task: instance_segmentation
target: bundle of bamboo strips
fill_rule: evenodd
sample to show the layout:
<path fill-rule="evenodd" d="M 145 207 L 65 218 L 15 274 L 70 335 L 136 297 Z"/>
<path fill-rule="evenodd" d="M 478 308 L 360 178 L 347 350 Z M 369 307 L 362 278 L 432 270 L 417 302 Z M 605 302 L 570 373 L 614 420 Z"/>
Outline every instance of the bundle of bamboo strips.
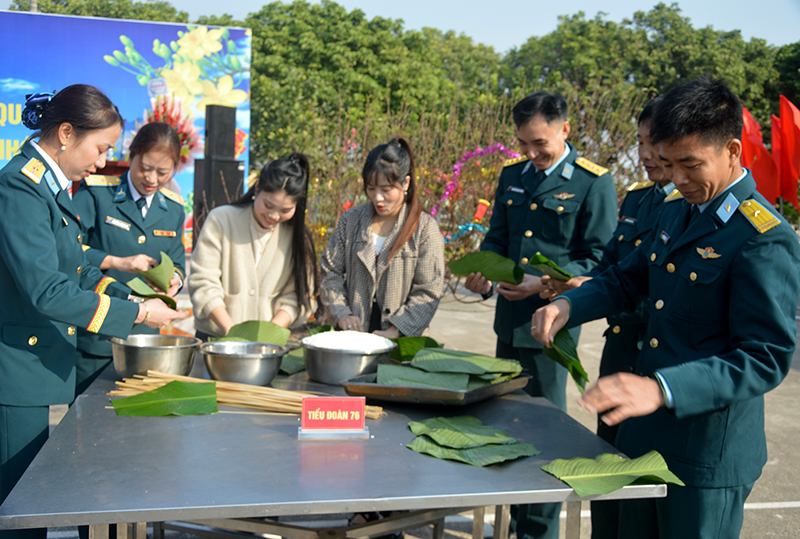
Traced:
<path fill-rule="evenodd" d="M 283 390 L 269 387 L 257 386 L 246 384 L 216 381 L 217 403 L 269 412 L 278 412 L 300 414 L 302 409 L 302 397 L 307 396 L 319 396 L 321 393 Z M 162 373 L 157 371 L 148 370 L 146 376 L 139 375 L 116 382 L 118 388 L 108 393 L 112 396 L 127 397 L 143 393 L 163 386 L 172 381 L 176 380 L 195 383 L 206 383 L 214 381 L 197 378 Z M 366 417 L 370 419 L 377 419 L 384 413 L 382 407 L 376 406 L 366 406 Z"/>

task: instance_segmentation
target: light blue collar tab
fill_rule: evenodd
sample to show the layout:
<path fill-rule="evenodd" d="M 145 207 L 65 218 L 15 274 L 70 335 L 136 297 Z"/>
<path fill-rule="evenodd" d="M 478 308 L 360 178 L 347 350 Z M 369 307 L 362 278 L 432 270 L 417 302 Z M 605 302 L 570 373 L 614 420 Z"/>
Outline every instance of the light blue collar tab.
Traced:
<path fill-rule="evenodd" d="M 164 210 L 168 209 L 167 205 L 166 200 L 163 194 L 159 192 L 158 195 L 159 204 Z"/>
<path fill-rule="evenodd" d="M 521 173 L 521 175 L 523 175 L 530 169 L 532 165 L 531 161 L 528 161 L 525 165 Z"/>
<path fill-rule="evenodd" d="M 113 198 L 113 202 L 119 202 L 125 200 L 127 197 L 127 182 L 120 182 Z"/>
<path fill-rule="evenodd" d="M 60 184 L 58 184 L 53 176 L 52 172 L 48 169 L 45 173 L 44 177 L 49 187 L 54 195 L 58 195 L 61 190 Z"/>
<path fill-rule="evenodd" d="M 561 175 L 563 178 L 568 180 L 571 179 L 574 169 L 573 165 L 569 164 L 571 163 L 566 163 L 563 170 Z"/>
<path fill-rule="evenodd" d="M 738 208 L 740 203 L 733 193 L 729 193 L 722 203 L 718 209 L 716 213 L 717 215 L 723 223 L 727 223 L 731 217 Z"/>

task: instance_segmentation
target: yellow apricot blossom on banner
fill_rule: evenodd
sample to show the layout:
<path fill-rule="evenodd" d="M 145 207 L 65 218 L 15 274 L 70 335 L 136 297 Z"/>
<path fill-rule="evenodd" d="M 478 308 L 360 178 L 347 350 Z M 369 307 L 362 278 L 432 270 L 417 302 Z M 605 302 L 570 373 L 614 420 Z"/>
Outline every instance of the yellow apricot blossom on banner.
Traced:
<path fill-rule="evenodd" d="M 204 26 L 200 26 L 183 35 L 177 42 L 179 46 L 178 55 L 184 56 L 193 60 L 199 60 L 207 56 L 218 52 L 223 48 L 220 39 L 224 33 L 224 29 L 216 29 L 210 30 Z"/>
<path fill-rule="evenodd" d="M 200 68 L 192 62 L 176 62 L 171 70 L 164 70 L 160 73 L 167 83 L 167 89 L 174 97 L 182 99 L 187 102 L 192 101 L 195 96 L 203 93 L 204 88 L 199 79 L 201 72 Z"/>
<path fill-rule="evenodd" d="M 206 80 L 200 81 L 203 87 L 203 98 L 198 102 L 196 106 L 198 110 L 204 110 L 207 105 L 221 105 L 225 106 L 236 107 L 247 99 L 248 95 L 245 91 L 237 89 L 233 89 L 233 80 L 230 75 L 226 75 L 218 79 L 216 87 L 211 81 Z"/>

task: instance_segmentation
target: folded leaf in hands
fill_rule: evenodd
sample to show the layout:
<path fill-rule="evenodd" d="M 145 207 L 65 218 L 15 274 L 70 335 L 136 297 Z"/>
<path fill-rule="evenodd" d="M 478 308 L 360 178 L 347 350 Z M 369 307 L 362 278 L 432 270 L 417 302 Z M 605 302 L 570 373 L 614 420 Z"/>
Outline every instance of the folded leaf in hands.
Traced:
<path fill-rule="evenodd" d="M 459 416 L 455 417 L 439 417 L 427 419 L 420 422 L 409 422 L 409 429 L 418 436 L 425 435 L 429 437 L 439 445 L 456 449 L 463 449 L 483 446 L 489 444 L 497 444 L 501 445 L 518 443 L 516 439 L 507 435 L 506 431 L 485 424 L 473 416 Z"/>
<path fill-rule="evenodd" d="M 126 283 L 131 289 L 133 295 L 147 299 L 154 299 L 156 298 L 161 300 L 173 310 L 177 308 L 177 304 L 174 298 L 158 293 L 148 285 L 140 278 L 136 277 Z"/>
<path fill-rule="evenodd" d="M 161 290 L 165 292 L 169 291 L 171 281 L 175 272 L 174 264 L 170 257 L 165 252 L 161 251 L 161 263 L 157 266 L 146 271 L 137 271 Z"/>
<path fill-rule="evenodd" d="M 481 251 L 468 254 L 460 259 L 451 261 L 447 264 L 453 274 L 457 275 L 466 276 L 472 273 L 480 272 L 483 277 L 493 282 L 504 282 L 512 284 L 518 284 L 522 282 L 524 274 L 524 269 L 512 260 L 491 251 Z"/>
<path fill-rule="evenodd" d="M 242 341 L 275 344 L 283 346 L 287 343 L 290 335 L 290 330 L 282 327 L 269 321 L 247 321 L 233 326 L 225 337 L 217 338 L 209 338 L 210 341 Z"/>
<path fill-rule="evenodd" d="M 436 458 L 460 461 L 474 466 L 485 466 L 509 460 L 536 455 L 540 453 L 533 445 L 517 443 L 505 445 L 487 445 L 465 449 L 454 449 L 440 446 L 425 436 L 419 436 L 405 447 L 420 453 L 427 454 Z"/>
<path fill-rule="evenodd" d="M 577 348 L 574 340 L 566 328 L 562 328 L 556 335 L 552 343 L 552 348 L 545 347 L 543 351 L 546 356 L 560 364 L 568 370 L 581 393 L 585 391 L 585 386 L 588 381 L 588 377 L 577 355 Z"/>
<path fill-rule="evenodd" d="M 552 261 L 540 253 L 538 252 L 532 257 L 531 257 L 528 263 L 536 269 L 544 274 L 549 276 L 554 279 L 561 281 L 567 281 L 573 277 L 573 275 L 565 271 Z"/>
<path fill-rule="evenodd" d="M 429 337 L 422 336 L 418 337 L 402 337 L 390 339 L 398 345 L 391 353 L 391 358 L 397 361 L 404 362 L 411 361 L 418 352 L 424 348 L 440 348 L 444 345 Z"/>
<path fill-rule="evenodd" d="M 612 454 L 602 454 L 593 460 L 587 458 L 557 459 L 540 468 L 568 484 L 581 497 L 607 494 L 625 486 L 633 484 L 654 484 L 669 483 L 684 486 L 683 482 L 669 470 L 662 456 L 655 450 L 635 459 L 628 459 Z"/>
<path fill-rule="evenodd" d="M 203 383 L 190 383 L 176 380 L 156 389 L 135 396 L 112 400 L 112 404 L 118 416 L 131 416 L 142 417 L 146 416 L 193 415 L 212 414 L 218 412 L 216 386 L 215 382 Z"/>

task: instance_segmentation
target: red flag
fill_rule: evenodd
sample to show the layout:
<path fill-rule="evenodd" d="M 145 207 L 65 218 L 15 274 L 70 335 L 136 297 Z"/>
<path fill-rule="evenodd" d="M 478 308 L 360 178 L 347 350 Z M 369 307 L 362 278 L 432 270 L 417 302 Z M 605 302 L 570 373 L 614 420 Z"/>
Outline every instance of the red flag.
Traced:
<path fill-rule="evenodd" d="M 779 195 L 780 197 L 780 188 L 783 184 L 782 175 L 782 147 L 781 140 L 782 136 L 781 131 L 781 126 L 780 117 L 771 114 L 771 151 L 773 158 L 778 170 L 778 175 Z"/>
<path fill-rule="evenodd" d="M 750 170 L 756 182 L 758 191 L 770 202 L 774 204 L 779 194 L 779 180 L 778 169 L 770 154 L 763 144 L 761 128 L 744 106 L 743 113 L 744 124 L 742 136 L 742 165 Z"/>
<path fill-rule="evenodd" d="M 781 156 L 780 166 L 781 172 L 781 186 L 780 193 L 781 197 L 790 202 L 800 211 L 797 193 L 800 174 L 800 110 L 781 94 L 780 99 L 780 118 L 781 146 L 780 150 Z"/>

